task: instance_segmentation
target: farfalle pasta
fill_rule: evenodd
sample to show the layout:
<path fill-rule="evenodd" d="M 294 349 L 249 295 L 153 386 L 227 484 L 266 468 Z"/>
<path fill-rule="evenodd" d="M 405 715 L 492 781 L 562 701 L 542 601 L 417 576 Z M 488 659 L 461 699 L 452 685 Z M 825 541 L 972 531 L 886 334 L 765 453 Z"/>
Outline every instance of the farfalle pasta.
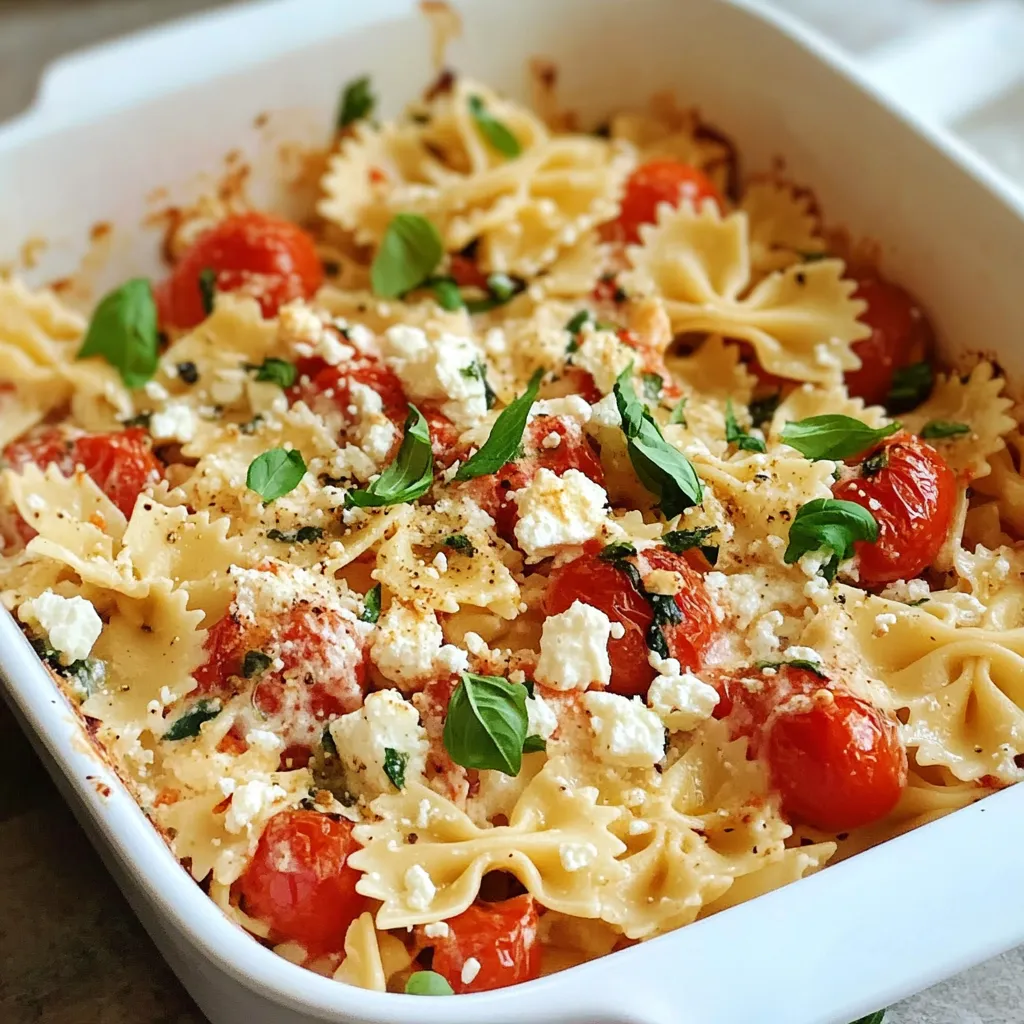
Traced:
<path fill-rule="evenodd" d="M 173 262 L 162 282 L 130 281 L 105 296 L 87 322 L 50 292 L 0 280 L 0 596 L 97 743 L 182 863 L 230 920 L 283 957 L 339 982 L 375 991 L 438 995 L 496 989 L 580 964 L 736 906 L 982 798 L 1024 775 L 1024 575 L 1020 431 L 1007 381 L 982 357 L 945 364 L 923 309 L 878 267 L 847 265 L 811 189 L 764 173 L 742 180 L 733 142 L 665 95 L 642 111 L 613 111 L 592 134 L 564 132 L 484 85 L 447 72 L 396 120 L 376 122 L 370 79 L 348 85 L 316 207 L 305 226 L 211 197 L 167 242 Z"/>

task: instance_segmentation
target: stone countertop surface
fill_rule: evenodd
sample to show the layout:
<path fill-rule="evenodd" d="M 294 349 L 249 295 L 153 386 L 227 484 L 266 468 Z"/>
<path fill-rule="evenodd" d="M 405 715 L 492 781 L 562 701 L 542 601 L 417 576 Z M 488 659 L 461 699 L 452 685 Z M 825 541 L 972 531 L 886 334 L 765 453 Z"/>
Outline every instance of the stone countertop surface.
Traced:
<path fill-rule="evenodd" d="M 0 702 L 0 1022 L 12 1024 L 202 1024 L 205 1019 L 162 960 L 58 794 L 5 706 Z M 0 121 L 23 108 L 31 100 L 40 69 L 63 52 L 153 23 L 217 5 L 215 0 L 0 0 Z M 1024 1024 L 1024 946 L 936 986 L 889 1009 L 886 1024 Z M 885 17 L 892 23 L 919 11 L 923 0 L 886 0 Z M 811 0 L 788 0 L 783 5 L 805 14 Z M 913 922 L 906 922 L 907 941 L 913 941 Z M 829 2 L 828 18 L 836 20 L 836 4 Z"/>

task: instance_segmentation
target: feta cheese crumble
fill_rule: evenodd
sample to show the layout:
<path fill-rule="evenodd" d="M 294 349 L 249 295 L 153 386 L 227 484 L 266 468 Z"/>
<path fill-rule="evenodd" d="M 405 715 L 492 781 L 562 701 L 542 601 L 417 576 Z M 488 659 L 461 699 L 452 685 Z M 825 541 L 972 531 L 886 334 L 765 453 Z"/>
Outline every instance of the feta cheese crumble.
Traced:
<path fill-rule="evenodd" d="M 194 439 L 196 427 L 196 419 L 193 411 L 185 402 L 167 402 L 164 408 L 153 413 L 149 425 L 150 433 L 155 440 L 185 443 Z"/>
<path fill-rule="evenodd" d="M 711 716 L 720 699 L 717 690 L 694 674 L 682 668 L 678 660 L 671 658 L 661 658 L 657 653 L 651 651 L 648 660 L 658 673 L 648 691 L 647 699 L 652 709 L 658 716 L 665 727 L 671 731 L 688 731 L 695 728 Z"/>
<path fill-rule="evenodd" d="M 639 697 L 629 698 L 607 692 L 589 692 L 583 695 L 584 705 L 590 716 L 590 724 L 593 732 L 595 754 L 608 764 L 624 767 L 651 767 L 663 760 L 665 747 L 665 732 L 660 718 L 654 711 L 646 707 Z"/>
<path fill-rule="evenodd" d="M 370 654 L 372 661 L 386 678 L 398 684 L 410 684 L 430 677 L 442 670 L 449 674 L 468 670 L 468 655 L 453 645 L 445 644 L 441 627 L 433 611 L 414 605 L 407 605 L 396 600 L 380 618 Z"/>
<path fill-rule="evenodd" d="M 563 868 L 568 872 L 574 873 L 586 867 L 596 859 L 598 851 L 595 845 L 586 841 L 585 843 L 563 843 L 559 848 L 559 858 Z"/>
<path fill-rule="evenodd" d="M 561 476 L 546 468 L 540 468 L 527 486 L 510 494 L 520 512 L 514 533 L 529 562 L 535 562 L 554 554 L 561 546 L 582 544 L 599 536 L 607 520 L 607 495 L 604 489 L 578 470 L 570 469 Z"/>
<path fill-rule="evenodd" d="M 469 957 L 465 962 L 462 968 L 460 977 L 463 985 L 470 985 L 480 973 L 481 967 L 480 961 L 473 957 Z"/>
<path fill-rule="evenodd" d="M 605 612 L 577 600 L 565 611 L 547 618 L 543 624 L 539 658 L 535 674 L 537 681 L 555 690 L 585 689 L 592 684 L 607 686 L 610 680 L 611 670 L 607 647 L 611 632 L 611 623 Z"/>
<path fill-rule="evenodd" d="M 103 629 L 103 623 L 91 602 L 80 596 L 65 598 L 48 589 L 37 597 L 22 603 L 18 610 L 18 616 L 22 622 L 46 636 L 51 647 L 60 654 L 61 663 L 67 665 L 87 658 Z"/>
<path fill-rule="evenodd" d="M 407 905 L 411 910 L 421 912 L 426 911 L 434 900 L 437 890 L 426 870 L 420 864 L 415 864 L 408 869 L 404 875 L 405 893 L 405 900 Z"/>

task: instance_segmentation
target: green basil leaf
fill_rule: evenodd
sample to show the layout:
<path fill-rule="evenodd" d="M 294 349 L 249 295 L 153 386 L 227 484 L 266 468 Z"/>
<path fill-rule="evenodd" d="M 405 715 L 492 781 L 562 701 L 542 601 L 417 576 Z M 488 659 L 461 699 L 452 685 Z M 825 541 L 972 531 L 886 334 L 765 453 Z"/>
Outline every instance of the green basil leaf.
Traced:
<path fill-rule="evenodd" d="M 376 97 L 371 93 L 369 76 L 362 76 L 347 83 L 343 91 L 339 106 L 336 124 L 338 130 L 342 130 L 357 121 L 368 117 L 372 112 L 376 103 Z"/>
<path fill-rule="evenodd" d="M 648 401 L 655 402 L 659 400 L 664 384 L 664 379 L 660 374 L 654 373 L 644 373 L 642 376 L 642 385 L 644 396 Z"/>
<path fill-rule="evenodd" d="M 465 377 L 472 379 L 477 379 L 481 381 L 484 387 L 486 408 L 490 410 L 495 404 L 497 397 L 490 385 L 486 375 L 486 369 L 484 365 L 481 361 L 477 361 L 469 366 L 461 368 L 460 373 Z"/>
<path fill-rule="evenodd" d="M 830 583 L 835 577 L 839 563 L 853 555 L 855 541 L 875 542 L 878 536 L 878 524 L 869 511 L 856 503 L 837 499 L 813 499 L 800 507 L 790 526 L 789 541 L 783 560 L 788 564 L 795 562 L 806 553 L 827 550 L 833 552 L 833 557 L 820 571 Z"/>
<path fill-rule="evenodd" d="M 532 405 L 536 400 L 544 370 L 538 369 L 534 373 L 524 394 L 516 398 L 500 412 L 485 442 L 478 451 L 463 463 L 457 471 L 455 479 L 461 481 L 495 473 L 512 459 L 520 445 Z"/>
<path fill-rule="evenodd" d="M 539 735 L 532 735 L 525 738 L 523 749 L 523 753 L 542 752 L 546 751 L 546 740 Z"/>
<path fill-rule="evenodd" d="M 628 542 L 614 542 L 605 546 L 597 556 L 602 560 L 610 562 L 615 562 L 637 554 L 636 547 Z"/>
<path fill-rule="evenodd" d="M 324 534 L 323 528 L 314 526 L 303 526 L 294 531 L 286 532 L 273 528 L 267 531 L 268 539 L 290 544 L 298 544 L 311 543 L 321 540 Z"/>
<path fill-rule="evenodd" d="M 205 267 L 199 274 L 198 281 L 203 309 L 207 317 L 214 312 L 217 289 L 217 272 L 209 267 Z"/>
<path fill-rule="evenodd" d="M 133 389 L 142 387 L 155 374 L 158 363 L 158 321 L 156 307 L 150 283 L 147 279 L 138 278 L 130 280 L 104 297 L 95 309 L 77 358 L 100 356 L 118 371 L 126 387 Z"/>
<path fill-rule="evenodd" d="M 930 396 L 934 383 L 934 376 L 931 366 L 926 362 L 919 362 L 896 370 L 886 401 L 886 408 L 892 413 L 905 412 L 918 406 Z"/>
<path fill-rule="evenodd" d="M 382 587 L 380 583 L 376 583 L 367 593 L 364 599 L 364 607 L 360 617 L 361 621 L 373 624 L 378 622 L 381 610 L 381 605 Z"/>
<path fill-rule="evenodd" d="M 471 115 L 481 133 L 491 146 L 503 155 L 510 158 L 518 157 L 522 150 L 521 145 L 517 138 L 505 124 L 490 113 L 479 96 L 473 95 L 469 97 L 468 104 Z"/>
<path fill-rule="evenodd" d="M 842 460 L 858 454 L 873 446 L 879 441 L 900 429 L 900 424 L 896 422 L 873 429 L 858 419 L 840 414 L 824 414 L 786 423 L 781 434 L 781 440 L 812 460 Z"/>
<path fill-rule="evenodd" d="M 153 413 L 151 412 L 144 412 L 119 422 L 125 428 L 140 427 L 149 430 Z"/>
<path fill-rule="evenodd" d="M 442 542 L 442 546 L 471 557 L 475 552 L 475 547 L 465 534 L 459 533 L 450 535 L 444 538 Z"/>
<path fill-rule="evenodd" d="M 395 216 L 389 224 L 371 267 L 371 283 L 374 294 L 386 298 L 397 298 L 425 283 L 436 269 L 444 254 L 443 242 L 435 226 L 427 219 L 417 214 L 401 213 Z"/>
<path fill-rule="evenodd" d="M 405 993 L 422 996 L 446 996 L 454 994 L 452 987 L 443 976 L 432 971 L 417 971 L 408 978 L 405 987 Z"/>
<path fill-rule="evenodd" d="M 403 440 L 396 457 L 368 488 L 350 491 L 346 497 L 346 504 L 362 508 L 385 506 L 413 502 L 428 491 L 433 481 L 433 457 L 429 427 L 426 420 L 417 408 L 410 404 Z"/>
<path fill-rule="evenodd" d="M 685 409 L 687 402 L 687 397 L 685 396 L 679 399 L 670 412 L 669 420 L 669 424 L 675 424 L 687 427 L 687 421 L 685 415 Z"/>
<path fill-rule="evenodd" d="M 216 717 L 222 709 L 220 701 L 215 699 L 201 699 L 172 723 L 163 736 L 164 740 L 176 741 L 197 736 L 203 723 Z"/>
<path fill-rule="evenodd" d="M 880 1010 L 854 1021 L 852 1024 L 883 1024 L 885 1014 L 885 1010 Z"/>
<path fill-rule="evenodd" d="M 268 503 L 290 492 L 298 486 L 306 471 L 306 465 L 300 452 L 294 449 L 288 450 L 277 448 L 263 453 L 255 458 L 249 466 L 246 479 L 247 487 L 259 494 Z"/>
<path fill-rule="evenodd" d="M 776 393 L 751 401 L 748 409 L 751 420 L 753 426 L 761 428 L 772 419 L 780 403 L 782 393 Z"/>
<path fill-rule="evenodd" d="M 919 436 L 924 439 L 942 439 L 960 437 L 970 432 L 970 426 L 964 423 L 942 420 L 933 420 L 926 423 L 919 432 Z"/>
<path fill-rule="evenodd" d="M 718 532 L 718 528 L 711 526 L 683 530 L 671 531 L 665 534 L 662 538 L 663 543 L 675 554 L 681 554 L 685 551 L 695 547 L 699 548 L 710 565 L 714 566 L 717 562 L 720 550 L 718 545 L 710 545 L 705 542 L 711 535 Z"/>
<path fill-rule="evenodd" d="M 777 669 L 781 667 L 792 667 L 809 671 L 823 680 L 828 678 L 822 670 L 820 664 L 806 659 L 785 659 L 774 661 L 759 661 L 754 664 L 759 669 Z"/>
<path fill-rule="evenodd" d="M 405 774 L 410 754 L 385 746 L 385 755 L 383 765 L 384 772 L 396 790 L 402 790 L 405 785 Z"/>
<path fill-rule="evenodd" d="M 765 443 L 760 439 L 740 429 L 736 420 L 731 399 L 727 399 L 725 417 L 726 441 L 730 444 L 735 444 L 741 450 L 759 453 L 766 453 Z"/>
<path fill-rule="evenodd" d="M 298 376 L 297 367 L 292 363 L 283 359 L 272 357 L 264 358 L 263 363 L 255 367 L 256 373 L 255 378 L 256 382 L 269 382 L 279 385 L 283 390 L 293 386 Z"/>
<path fill-rule="evenodd" d="M 687 457 L 665 440 L 646 407 L 638 399 L 632 386 L 632 364 L 621 373 L 613 388 L 622 423 L 622 429 L 626 438 L 628 455 L 640 482 L 659 499 L 659 506 L 666 517 L 671 518 L 703 500 L 703 490 L 699 477 Z"/>
<path fill-rule="evenodd" d="M 507 303 L 527 287 L 522 279 L 511 277 L 503 273 L 493 273 L 487 277 L 488 294 L 486 298 L 464 300 L 465 306 L 470 313 L 481 313 L 490 311 Z"/>
<path fill-rule="evenodd" d="M 459 286 L 453 278 L 447 277 L 432 278 L 429 283 L 438 304 L 446 311 L 456 311 L 462 309 L 465 305 Z"/>
<path fill-rule="evenodd" d="M 450 700 L 443 733 L 443 743 L 448 753 L 456 763 L 468 768 L 496 770 L 515 778 L 521 770 L 523 748 L 527 733 L 526 687 L 498 677 L 462 673 L 461 680 L 455 689 Z"/>
<path fill-rule="evenodd" d="M 272 660 L 269 656 L 262 652 L 257 650 L 248 650 L 243 658 L 242 673 L 245 678 L 252 678 L 256 676 L 261 675 L 271 666 Z"/>

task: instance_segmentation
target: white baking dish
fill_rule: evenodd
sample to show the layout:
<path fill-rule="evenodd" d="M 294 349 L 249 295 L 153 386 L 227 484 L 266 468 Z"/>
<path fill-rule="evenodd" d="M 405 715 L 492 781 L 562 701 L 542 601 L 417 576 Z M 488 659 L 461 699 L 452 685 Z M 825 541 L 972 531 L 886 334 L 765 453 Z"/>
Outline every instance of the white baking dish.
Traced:
<path fill-rule="evenodd" d="M 182 981 L 214 1023 L 293 1024 L 308 1021 L 455 1024 L 842 1024 L 1024 940 L 1024 876 L 1019 867 L 1024 787 L 1014 788 L 779 891 L 596 963 L 509 990 L 442 1001 L 365 992 L 324 979 L 278 958 L 228 922 L 183 871 L 127 792 L 91 749 L 77 721 L 9 617 L 0 616 L 0 666 L 10 702 L 141 919 Z M 1024 378 L 1024 311 L 1018 278 L 1024 250 L 1024 205 L 950 138 L 895 112 L 830 48 L 795 27 L 722 0 L 519 0 L 514 4 L 464 0 L 465 34 L 449 55 L 454 65 L 516 95 L 524 93 L 524 58 L 542 53 L 560 64 L 562 100 L 593 117 L 672 85 L 737 140 L 747 166 L 757 168 L 782 153 L 794 177 L 814 185 L 831 219 L 882 241 L 886 269 L 925 301 L 948 349 L 991 349 L 1013 377 Z M 283 200 L 269 128 L 253 126 L 258 112 L 286 110 L 289 136 L 311 140 L 324 136 L 340 82 L 368 70 L 393 110 L 431 75 L 426 27 L 407 0 L 286 0 L 223 12 L 70 59 L 49 74 L 33 112 L 0 132 L 0 259 L 14 254 L 26 237 L 42 235 L 52 242 L 35 274 L 42 281 L 75 269 L 91 225 L 102 220 L 117 226 L 97 285 L 157 269 L 157 234 L 138 231 L 153 186 L 198 187 L 197 171 L 217 172 L 227 151 L 238 148 L 252 160 L 258 198 Z"/>

